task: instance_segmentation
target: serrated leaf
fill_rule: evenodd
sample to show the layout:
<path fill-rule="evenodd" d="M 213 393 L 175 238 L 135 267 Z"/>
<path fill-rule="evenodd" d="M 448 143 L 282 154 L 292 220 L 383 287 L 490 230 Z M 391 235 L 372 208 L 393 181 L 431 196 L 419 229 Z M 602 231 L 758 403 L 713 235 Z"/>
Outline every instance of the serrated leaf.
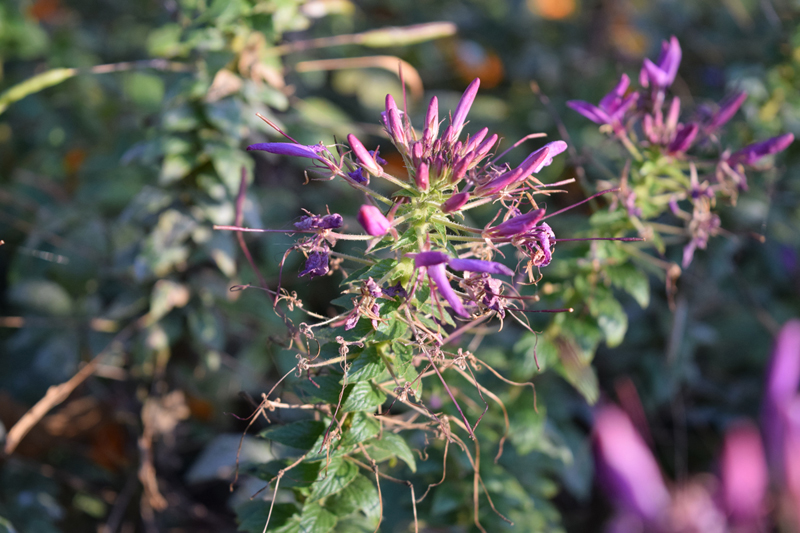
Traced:
<path fill-rule="evenodd" d="M 358 467 L 353 463 L 339 459 L 334 459 L 327 465 L 327 469 L 324 465 L 320 469 L 318 479 L 312 486 L 312 492 L 307 501 L 313 502 L 337 493 L 346 487 L 358 474 Z"/>
<path fill-rule="evenodd" d="M 304 506 L 303 512 L 300 519 L 299 533 L 327 533 L 335 527 L 337 522 L 337 517 L 317 503 L 312 503 Z"/>
<path fill-rule="evenodd" d="M 363 475 L 359 474 L 351 483 L 340 492 L 329 499 L 326 503 L 325 507 L 339 517 L 343 517 L 358 511 L 362 511 L 369 518 L 376 520 L 380 518 L 380 503 L 377 490 L 372 481 Z"/>
<path fill-rule="evenodd" d="M 373 439 L 368 442 L 369 446 L 375 449 L 397 457 L 406 463 L 413 473 L 416 471 L 416 462 L 413 453 L 406 442 L 404 438 L 397 434 L 388 432 L 384 432 L 380 439 Z"/>
<path fill-rule="evenodd" d="M 374 417 L 366 413 L 360 412 L 356 412 L 351 419 L 350 427 L 344 432 L 340 444 L 341 448 L 346 448 L 367 440 L 378 434 L 380 430 L 380 424 Z"/>
<path fill-rule="evenodd" d="M 352 385 L 348 385 L 348 390 L 345 391 L 345 398 L 342 402 L 341 412 L 362 411 L 372 411 L 386 401 L 386 396 L 372 382 L 364 381 Z"/>
<path fill-rule="evenodd" d="M 391 345 L 391 353 L 394 357 L 394 367 L 397 372 L 402 373 L 407 369 L 409 364 L 412 362 L 415 351 L 414 347 L 406 345 L 400 342 L 394 341 Z"/>
<path fill-rule="evenodd" d="M 379 349 L 374 343 L 361 352 L 352 363 L 347 378 L 349 382 L 354 382 L 365 381 L 379 376 L 386 371 L 386 366 L 379 352 Z"/>
<path fill-rule="evenodd" d="M 306 450 L 310 449 L 318 439 L 324 432 L 326 428 L 325 424 L 321 421 L 309 420 L 304 420 L 271 428 L 269 428 L 261 432 L 260 436 L 267 439 L 295 448 Z"/>

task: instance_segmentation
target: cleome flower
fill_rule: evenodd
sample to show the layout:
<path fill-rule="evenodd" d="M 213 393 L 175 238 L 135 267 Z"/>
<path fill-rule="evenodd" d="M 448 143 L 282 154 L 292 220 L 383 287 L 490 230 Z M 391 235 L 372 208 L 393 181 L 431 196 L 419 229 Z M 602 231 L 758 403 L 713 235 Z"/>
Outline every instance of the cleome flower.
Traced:
<path fill-rule="evenodd" d="M 718 198 L 725 198 L 735 203 L 739 192 L 747 189 L 745 169 L 756 165 L 765 157 L 785 150 L 794 140 L 793 134 L 789 133 L 749 145 L 736 151 L 722 148 L 722 127 L 731 120 L 747 98 L 746 92 L 736 91 L 715 106 L 715 111 L 703 106 L 691 115 L 691 119 L 681 123 L 681 100 L 674 96 L 667 105 L 667 91 L 673 83 L 679 70 L 682 53 L 679 41 L 674 36 L 663 42 L 658 60 L 644 59 L 639 77 L 640 88 L 632 89 L 627 75 L 623 75 L 616 87 L 603 98 L 597 106 L 583 101 L 568 101 L 568 106 L 590 120 L 601 125 L 601 131 L 611 131 L 627 153 L 629 160 L 619 180 L 619 191 L 610 210 L 624 209 L 632 226 L 643 236 L 655 235 L 655 226 L 650 223 L 671 209 L 679 218 L 689 242 L 684 249 L 683 262 L 684 268 L 691 263 L 696 249 L 704 249 L 710 237 L 720 232 L 720 219 L 712 210 Z M 654 202 L 653 198 L 669 198 L 668 202 Z M 707 175 L 697 176 L 698 168 L 704 169 Z M 679 208 L 680 203 L 689 204 L 689 208 Z"/>

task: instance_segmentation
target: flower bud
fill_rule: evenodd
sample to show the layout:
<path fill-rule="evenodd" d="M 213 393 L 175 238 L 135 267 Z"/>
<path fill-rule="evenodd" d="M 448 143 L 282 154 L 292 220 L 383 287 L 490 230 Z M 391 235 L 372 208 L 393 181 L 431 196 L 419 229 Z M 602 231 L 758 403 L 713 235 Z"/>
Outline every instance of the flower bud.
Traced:
<path fill-rule="evenodd" d="M 391 224 L 387 218 L 383 215 L 379 208 L 371 205 L 363 205 L 360 209 L 357 218 L 367 234 L 374 236 L 382 236 L 386 234 L 391 226 Z"/>
<path fill-rule="evenodd" d="M 470 153 L 458 160 L 454 166 L 453 170 L 453 174 L 451 178 L 451 183 L 457 183 L 463 179 L 472 162 L 474 158 L 474 153 Z"/>
<path fill-rule="evenodd" d="M 460 192 L 453 195 L 441 205 L 441 210 L 445 213 L 449 213 L 460 210 L 470 199 L 470 194 L 467 192 Z"/>
<path fill-rule="evenodd" d="M 407 142 L 405 133 L 399 111 L 395 102 L 391 95 L 387 94 L 386 99 L 386 110 L 387 124 L 390 136 L 391 136 L 396 146 L 401 147 L 407 147 Z"/>
<path fill-rule="evenodd" d="M 465 121 L 477 94 L 480 84 L 480 79 L 476 77 L 470 84 L 464 92 L 453 116 L 449 132 L 445 137 L 451 145 L 459 136 L 464 125 Z"/>
<path fill-rule="evenodd" d="M 427 163 L 421 162 L 417 167 L 415 175 L 415 181 L 418 189 L 422 191 L 427 191 L 429 187 L 429 168 Z"/>
<path fill-rule="evenodd" d="M 369 153 L 360 141 L 352 134 L 348 134 L 347 139 L 353 151 L 361 165 L 371 173 L 376 176 L 380 176 L 383 174 L 383 170 Z"/>
<path fill-rule="evenodd" d="M 425 128 L 427 132 L 430 132 L 430 142 L 436 139 L 438 135 L 439 124 L 438 115 L 438 100 L 435 95 L 431 100 L 427 112 L 425 122 Z"/>

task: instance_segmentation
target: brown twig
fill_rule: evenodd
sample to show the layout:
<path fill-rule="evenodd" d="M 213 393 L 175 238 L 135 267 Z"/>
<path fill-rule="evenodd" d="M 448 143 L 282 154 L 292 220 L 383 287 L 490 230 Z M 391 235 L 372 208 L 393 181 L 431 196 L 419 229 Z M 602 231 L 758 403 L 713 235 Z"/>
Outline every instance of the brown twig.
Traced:
<path fill-rule="evenodd" d="M 115 349 L 135 330 L 145 323 L 149 314 L 141 317 L 121 330 L 104 349 L 67 381 L 58 385 L 54 385 L 49 387 L 44 397 L 40 400 L 20 418 L 8 432 L 4 449 L 5 454 L 11 454 L 31 429 L 52 409 L 66 400 L 75 389 L 94 373 L 100 361 L 109 353 Z"/>

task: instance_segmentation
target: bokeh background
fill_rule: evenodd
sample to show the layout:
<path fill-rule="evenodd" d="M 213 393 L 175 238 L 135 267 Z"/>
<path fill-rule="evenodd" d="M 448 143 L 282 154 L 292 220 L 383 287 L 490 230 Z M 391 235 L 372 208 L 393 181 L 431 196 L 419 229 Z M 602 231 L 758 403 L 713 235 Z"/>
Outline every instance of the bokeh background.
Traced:
<path fill-rule="evenodd" d="M 260 532 L 264 522 L 241 507 L 264 482 L 250 475 L 233 494 L 228 490 L 236 447 L 256 399 L 295 363 L 276 343 L 284 328 L 259 290 L 229 291 L 231 285 L 256 283 L 231 233 L 211 231 L 212 224 L 232 224 L 242 166 L 250 183 L 243 225 L 285 229 L 306 210 L 348 213 L 351 226 L 359 199 L 339 182 L 304 182 L 303 167 L 286 159 L 243 152 L 248 143 L 279 139 L 255 114 L 271 118 L 301 143 L 333 142 L 351 133 L 388 147 L 377 124 L 386 92 L 401 98 L 397 59 L 407 62 L 408 110 L 418 125 L 431 95 L 450 110 L 474 76 L 483 80 L 467 129 L 488 126 L 510 142 L 536 131 L 567 140 L 575 151 L 543 172 L 543 182 L 574 177 L 579 181 L 554 207 L 580 200 L 611 163 L 602 158 L 610 142 L 564 103 L 572 98 L 597 102 L 624 72 L 636 76 L 643 57 L 656 57 L 662 40 L 677 35 L 684 57 L 673 91 L 688 105 L 717 101 L 736 88 L 750 95 L 728 132 L 738 145 L 788 131 L 800 135 L 800 6 L 787 0 L 444 0 L 439 2 L 318 0 L 4 1 L 0 4 L 0 88 L 4 90 L 51 69 L 70 68 L 48 88 L 32 87 L 24 98 L 0 103 L 0 317 L 0 432 L 4 433 L 53 386 L 66 381 L 101 352 L 94 374 L 37 424 L 11 455 L 0 457 L 0 526 L 23 532 L 80 531 L 237 531 L 237 514 L 243 530 Z M 577 388 L 555 349 L 539 346 L 540 371 L 534 361 L 535 338 L 510 325 L 480 350 L 483 358 L 515 380 L 536 383 L 538 410 L 532 409 L 529 390 L 493 383 L 511 411 L 510 445 L 496 467 L 488 449 L 484 476 L 499 508 L 517 523 L 515 531 L 593 531 L 610 515 L 609 503 L 595 484 L 589 443 L 591 399 L 604 398 L 643 416 L 651 446 L 666 476 L 679 482 L 693 474 L 715 471 L 723 432 L 737 419 L 757 419 L 773 336 L 788 318 L 800 315 L 800 187 L 796 147 L 791 147 L 775 168 L 751 176 L 750 189 L 735 206 L 721 207 L 724 232 L 684 271 L 672 302 L 657 270 L 647 279 L 649 302 L 619 293 L 628 324 L 623 342 L 612 348 L 601 342 L 591 364 L 598 379 Z M 419 508 L 427 531 L 472 531 L 470 467 L 463 458 L 451 457 L 451 476 Z M 287 260 L 284 281 L 313 310 L 326 315 L 340 279 L 297 279 L 300 257 Z M 264 276 L 273 283 L 290 237 L 280 235 L 247 239 Z M 412 509 L 387 486 L 384 531 L 409 531 Z M 553 223 L 558 235 L 586 230 L 588 212 L 577 210 Z M 440 476 L 441 448 L 431 446 L 431 462 L 416 461 L 418 479 L 433 482 Z M 275 452 L 265 441 L 246 439 L 243 459 L 267 462 Z M 140 480 L 142 463 L 150 464 L 166 509 Z M 423 35 L 374 29 L 448 21 Z M 498 441 L 503 417 L 495 407 L 486 418 L 487 440 Z M 496 532 L 507 528 L 487 510 L 485 526 Z M 681 246 L 673 246 L 666 259 L 679 262 Z M 565 257 L 580 257 L 582 248 L 564 249 Z M 391 166 L 399 158 L 382 151 Z M 409 466 L 395 466 L 410 477 Z"/>

